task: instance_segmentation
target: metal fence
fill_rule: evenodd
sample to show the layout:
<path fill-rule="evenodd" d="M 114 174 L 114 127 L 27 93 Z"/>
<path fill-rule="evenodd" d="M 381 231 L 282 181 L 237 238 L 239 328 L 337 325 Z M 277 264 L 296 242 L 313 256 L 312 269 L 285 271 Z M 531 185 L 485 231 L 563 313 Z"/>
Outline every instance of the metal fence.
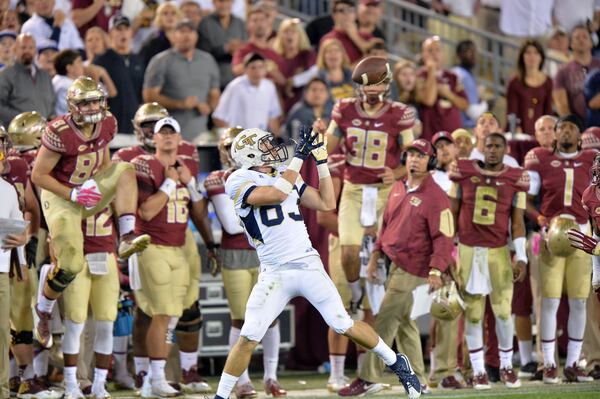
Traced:
<path fill-rule="evenodd" d="M 382 27 L 387 39 L 388 49 L 392 59 L 404 58 L 417 61 L 420 53 L 420 45 L 424 39 L 434 34 L 439 35 L 444 45 L 444 51 L 447 67 L 454 64 L 455 47 L 461 40 L 470 39 L 476 43 L 478 50 L 478 56 L 475 73 L 479 78 L 479 83 L 491 91 L 494 97 L 504 96 L 506 85 L 515 72 L 515 67 L 520 43 L 513 39 L 458 22 L 428 9 L 403 0 L 385 0 L 385 10 L 382 20 Z M 284 14 L 299 18 L 308 22 L 316 15 L 323 15 L 330 12 L 328 1 L 316 0 L 279 0 L 280 11 Z"/>

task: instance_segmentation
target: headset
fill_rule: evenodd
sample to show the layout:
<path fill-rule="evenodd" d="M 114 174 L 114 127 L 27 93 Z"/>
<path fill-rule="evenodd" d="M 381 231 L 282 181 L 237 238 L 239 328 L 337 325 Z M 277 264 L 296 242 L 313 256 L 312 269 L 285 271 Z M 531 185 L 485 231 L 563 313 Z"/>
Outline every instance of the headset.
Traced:
<path fill-rule="evenodd" d="M 437 156 L 436 158 L 437 149 L 433 146 L 432 145 L 433 151 L 433 156 L 430 157 L 427 164 L 427 171 L 430 171 L 435 169 L 437 165 Z M 400 159 L 401 165 L 405 166 L 406 165 L 407 155 L 407 151 L 405 150 L 402 154 Z"/>

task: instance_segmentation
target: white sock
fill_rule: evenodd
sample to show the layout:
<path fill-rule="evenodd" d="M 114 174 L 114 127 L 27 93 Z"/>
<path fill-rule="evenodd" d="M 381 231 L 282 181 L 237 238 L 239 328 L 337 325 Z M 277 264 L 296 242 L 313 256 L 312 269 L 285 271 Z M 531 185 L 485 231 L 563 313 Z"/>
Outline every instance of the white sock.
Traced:
<path fill-rule="evenodd" d="M 19 368 L 16 362 L 16 360 L 14 357 L 10 359 L 9 366 L 9 378 L 11 378 L 19 376 Z"/>
<path fill-rule="evenodd" d="M 144 372 L 148 373 L 150 366 L 150 361 L 148 357 L 134 357 L 134 366 L 136 375 L 143 371 Z"/>
<path fill-rule="evenodd" d="M 511 368 L 513 367 L 512 362 L 513 350 L 512 348 L 506 349 L 499 347 L 500 368 L 503 369 L 507 368 Z"/>
<path fill-rule="evenodd" d="M 586 309 L 586 299 L 568 299 L 569 305 L 568 330 L 568 335 L 569 339 L 578 340 L 583 340 L 586 323 L 586 318 L 587 314 Z"/>
<path fill-rule="evenodd" d="M 524 366 L 532 361 L 532 340 L 522 341 L 519 340 L 518 343 L 519 349 L 519 353 L 521 366 Z"/>
<path fill-rule="evenodd" d="M 469 355 L 470 361 L 471 361 L 474 374 L 477 375 L 485 373 L 484 360 L 484 354 L 483 349 L 482 349 L 471 352 L 470 350 Z"/>
<path fill-rule="evenodd" d="M 123 376 L 128 374 L 127 367 L 127 354 L 128 342 L 129 336 L 113 336 L 113 354 L 115 361 L 114 371 L 116 376 Z"/>
<path fill-rule="evenodd" d="M 330 377 L 338 379 L 342 377 L 344 374 L 345 355 L 329 355 L 330 363 L 331 364 Z"/>
<path fill-rule="evenodd" d="M 351 290 L 351 302 L 357 302 L 361 299 L 362 295 L 362 289 L 360 283 L 360 278 L 355 281 L 351 282 L 348 282 L 349 286 Z"/>
<path fill-rule="evenodd" d="M 583 341 L 581 340 L 575 340 L 569 339 L 568 344 L 567 357 L 566 362 L 566 366 L 571 367 L 578 362 L 581 354 L 582 347 Z"/>
<path fill-rule="evenodd" d="M 277 380 L 277 371 L 279 354 L 280 340 L 280 333 L 279 322 L 274 326 L 268 328 L 262 340 L 263 354 L 264 377 L 264 381 L 270 379 Z"/>
<path fill-rule="evenodd" d="M 29 380 L 34 378 L 34 374 L 33 365 L 31 364 L 27 364 L 23 371 L 22 378 L 22 379 Z"/>
<path fill-rule="evenodd" d="M 544 366 L 556 366 L 555 359 L 555 340 L 550 340 L 552 341 L 542 341 L 541 345 L 544 362 Z"/>
<path fill-rule="evenodd" d="M 560 303 L 560 299 L 556 298 L 546 298 L 542 297 L 541 308 L 541 320 L 540 324 L 541 330 L 541 337 L 542 341 L 547 341 L 554 340 L 556 336 L 557 321 L 556 320 L 558 308 Z"/>
<path fill-rule="evenodd" d="M 49 355 L 49 351 L 45 349 L 41 349 L 35 356 L 33 360 L 34 374 L 38 377 L 42 377 L 47 375 L 48 371 Z"/>
<path fill-rule="evenodd" d="M 390 366 L 396 363 L 397 357 L 396 353 L 379 337 L 379 341 L 375 347 L 370 350 L 375 353 L 379 358 L 381 358 L 386 366 Z"/>
<path fill-rule="evenodd" d="M 179 352 L 181 369 L 187 371 L 188 371 L 193 367 L 197 367 L 198 356 L 198 352 L 197 351 L 193 352 L 184 352 L 180 350 Z"/>
<path fill-rule="evenodd" d="M 124 353 L 126 353 L 128 348 L 129 336 L 113 336 L 113 352 Z"/>
<path fill-rule="evenodd" d="M 467 320 L 465 322 L 465 337 L 467 348 L 471 351 L 475 351 L 479 350 L 483 348 L 483 338 L 482 323 L 481 321 L 474 323 Z"/>
<path fill-rule="evenodd" d="M 164 380 L 166 380 L 165 371 L 166 360 L 164 359 L 151 359 L 150 362 L 150 366 L 152 373 L 152 383 L 157 382 Z"/>
<path fill-rule="evenodd" d="M 498 346 L 501 348 L 510 349 L 512 350 L 513 346 L 514 330 L 514 326 L 512 317 L 508 317 L 507 319 L 503 319 L 499 317 L 495 317 L 496 325 L 495 323 L 495 328 L 498 340 Z"/>
<path fill-rule="evenodd" d="M 363 364 L 365 359 L 366 354 L 367 353 L 362 351 L 357 353 L 357 370 L 360 370 Z"/>
<path fill-rule="evenodd" d="M 46 296 L 42 294 L 39 299 L 37 306 L 40 311 L 47 313 L 52 313 L 53 308 L 56 302 L 56 300 L 52 300 L 47 298 Z"/>
<path fill-rule="evenodd" d="M 235 327 L 231 327 L 229 337 L 229 346 L 230 350 L 235 344 L 238 340 L 240 335 L 241 330 L 240 329 Z M 246 369 L 240 376 L 238 379 L 238 384 L 243 385 L 250 382 L 251 381 L 249 376 L 248 369 Z"/>
<path fill-rule="evenodd" d="M 119 225 L 119 231 L 120 237 L 121 237 L 126 234 L 133 232 L 135 228 L 135 223 L 136 219 L 134 214 L 124 214 L 119 217 L 118 221 Z"/>
<path fill-rule="evenodd" d="M 67 389 L 73 389 L 78 388 L 77 375 L 76 377 L 77 371 L 77 366 L 67 366 L 69 367 L 64 367 L 63 372 L 65 384 Z"/>
<path fill-rule="evenodd" d="M 229 398 L 230 395 L 238 380 L 238 377 L 233 376 L 223 372 L 220 379 L 216 394 L 217 395 L 223 398 Z"/>
<path fill-rule="evenodd" d="M 92 387 L 92 393 L 99 392 L 104 388 L 106 381 L 108 370 L 106 369 L 98 368 L 96 367 L 94 371 L 94 379 Z"/>

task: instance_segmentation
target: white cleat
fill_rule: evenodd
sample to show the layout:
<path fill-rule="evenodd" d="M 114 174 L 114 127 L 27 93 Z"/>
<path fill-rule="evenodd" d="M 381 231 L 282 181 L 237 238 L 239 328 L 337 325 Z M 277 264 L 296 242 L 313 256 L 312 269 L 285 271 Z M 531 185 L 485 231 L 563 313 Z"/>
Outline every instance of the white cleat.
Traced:
<path fill-rule="evenodd" d="M 71 387 L 67 386 L 65 389 L 64 393 L 62 396 L 63 399 L 85 399 L 85 397 L 81 390 L 78 386 L 76 387 Z"/>
<path fill-rule="evenodd" d="M 114 382 L 119 388 L 123 389 L 134 390 L 135 388 L 135 381 L 132 376 L 128 375 L 130 374 L 127 374 L 123 375 L 116 375 L 114 378 Z"/>
<path fill-rule="evenodd" d="M 111 396 L 105 388 L 106 387 L 102 387 L 96 391 L 93 390 L 91 394 L 90 399 L 111 399 Z"/>
<path fill-rule="evenodd" d="M 173 388 L 165 379 L 157 380 L 153 380 L 151 384 L 151 397 L 158 398 L 168 398 L 182 396 L 181 392 Z"/>
<path fill-rule="evenodd" d="M 327 383 L 327 390 L 332 393 L 336 393 L 340 390 L 350 385 L 350 381 L 348 377 L 344 375 L 338 378 L 334 377 L 330 377 Z"/>

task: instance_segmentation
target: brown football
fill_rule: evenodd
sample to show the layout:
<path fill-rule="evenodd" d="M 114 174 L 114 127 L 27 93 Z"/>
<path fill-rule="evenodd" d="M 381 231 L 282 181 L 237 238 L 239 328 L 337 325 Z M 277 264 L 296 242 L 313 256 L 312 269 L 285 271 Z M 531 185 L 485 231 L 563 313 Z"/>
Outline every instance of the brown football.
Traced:
<path fill-rule="evenodd" d="M 385 80 L 391 78 L 391 71 L 386 59 L 382 57 L 373 56 L 362 59 L 353 70 L 352 79 L 355 83 L 362 85 L 372 85 L 381 83 Z"/>

